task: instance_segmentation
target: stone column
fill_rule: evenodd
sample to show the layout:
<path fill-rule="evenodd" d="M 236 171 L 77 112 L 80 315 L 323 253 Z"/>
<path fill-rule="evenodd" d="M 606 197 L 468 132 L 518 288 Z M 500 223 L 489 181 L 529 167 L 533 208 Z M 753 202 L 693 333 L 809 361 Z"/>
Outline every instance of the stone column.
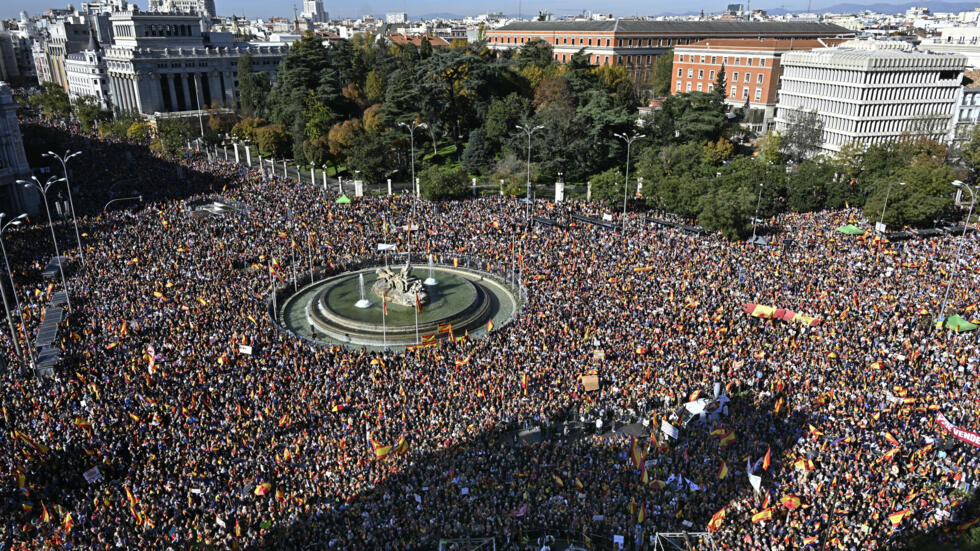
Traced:
<path fill-rule="evenodd" d="M 168 83 L 170 97 L 171 111 L 177 111 L 179 110 L 175 85 L 174 74 L 169 74 L 167 79 Z"/>
<path fill-rule="evenodd" d="M 186 110 L 192 110 L 194 105 L 191 99 L 191 95 L 192 91 L 190 89 L 192 85 L 190 81 L 190 75 L 184 74 L 181 77 L 181 87 L 185 102 Z"/>
<path fill-rule="evenodd" d="M 240 160 L 238 147 L 238 143 L 234 141 L 233 145 L 234 149 L 235 161 L 236 164 L 240 164 Z"/>
<path fill-rule="evenodd" d="M 223 107 L 231 107 L 226 104 L 223 90 L 221 86 L 221 80 L 216 71 L 210 71 L 207 75 L 211 96 L 212 107 L 217 106 L 215 104 L 220 102 Z"/>
<path fill-rule="evenodd" d="M 236 89 L 234 82 L 234 78 L 231 71 L 223 71 L 224 87 L 223 89 L 226 106 L 232 109 L 237 109 L 237 103 L 235 95 Z"/>

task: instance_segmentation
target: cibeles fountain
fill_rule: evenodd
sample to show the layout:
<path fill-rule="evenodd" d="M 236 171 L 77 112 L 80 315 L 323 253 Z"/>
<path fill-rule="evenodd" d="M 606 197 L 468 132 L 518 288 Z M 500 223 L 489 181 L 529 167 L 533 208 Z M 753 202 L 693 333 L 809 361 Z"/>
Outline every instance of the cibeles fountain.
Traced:
<path fill-rule="evenodd" d="M 521 309 L 521 295 L 505 263 L 495 266 L 471 259 L 452 258 L 445 264 L 436 262 L 430 254 L 425 270 L 427 277 L 424 281 L 415 276 L 411 262 L 389 266 L 384 262 L 361 262 L 359 268 L 302 282 L 304 286 L 287 297 L 281 295 L 274 312 L 280 327 L 323 345 L 367 346 L 373 348 L 395 348 L 417 345 L 430 345 L 438 341 L 467 335 L 474 339 L 485 335 L 490 327 L 501 328 Z M 280 292 L 294 288 L 289 283 Z"/>

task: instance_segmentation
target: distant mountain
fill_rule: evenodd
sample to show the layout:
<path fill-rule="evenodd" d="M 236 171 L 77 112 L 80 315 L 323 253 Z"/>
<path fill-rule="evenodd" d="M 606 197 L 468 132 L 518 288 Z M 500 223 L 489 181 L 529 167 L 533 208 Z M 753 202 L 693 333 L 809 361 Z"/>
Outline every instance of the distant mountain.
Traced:
<path fill-rule="evenodd" d="M 919 2 L 912 2 L 897 4 L 882 3 L 872 4 L 842 3 L 826 6 L 812 6 L 812 11 L 818 13 L 859 13 L 867 10 L 874 12 L 886 14 L 894 14 L 903 13 L 908 9 L 914 7 L 923 7 L 928 8 L 933 12 L 950 12 L 971 11 L 977 7 L 976 3 L 947 2 L 923 0 Z M 780 15 L 788 13 L 800 13 L 806 10 L 803 6 L 793 9 L 778 8 L 766 9 L 769 14 Z"/>

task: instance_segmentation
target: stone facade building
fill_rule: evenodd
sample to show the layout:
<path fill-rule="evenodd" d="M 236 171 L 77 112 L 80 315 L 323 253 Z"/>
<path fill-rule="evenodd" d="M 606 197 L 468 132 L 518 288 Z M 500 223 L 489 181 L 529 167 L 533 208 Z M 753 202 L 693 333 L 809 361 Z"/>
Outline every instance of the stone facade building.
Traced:
<path fill-rule="evenodd" d="M 30 178 L 31 172 L 24 149 L 19 123 L 16 115 L 17 105 L 13 99 L 8 85 L 4 82 L 0 82 L 0 210 L 12 216 L 24 212 L 35 212 L 40 203 L 35 192 L 29 192 L 21 186 L 16 184 L 16 180 Z"/>
<path fill-rule="evenodd" d="M 110 84 L 103 50 L 96 39 L 94 33 L 90 33 L 89 43 L 85 49 L 77 53 L 69 54 L 66 58 L 65 63 L 66 75 L 69 88 L 68 92 L 70 99 L 75 100 L 82 97 L 91 96 L 105 109 L 112 109 L 112 99 L 110 93 Z"/>
<path fill-rule="evenodd" d="M 195 110 L 207 107 L 238 107 L 237 65 L 240 56 L 251 52 L 253 70 L 267 72 L 272 78 L 288 48 L 284 45 L 268 45 L 234 42 L 231 33 L 204 33 L 201 17 L 196 15 L 169 14 L 120 13 L 112 16 L 114 44 L 106 50 L 105 57 L 110 78 L 114 109 L 118 111 L 133 111 L 143 114 Z"/>

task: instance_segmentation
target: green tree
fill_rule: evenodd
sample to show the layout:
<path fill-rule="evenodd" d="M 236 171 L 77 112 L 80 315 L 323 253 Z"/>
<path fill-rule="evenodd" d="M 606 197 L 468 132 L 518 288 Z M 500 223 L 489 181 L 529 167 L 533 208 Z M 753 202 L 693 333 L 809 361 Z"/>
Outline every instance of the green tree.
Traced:
<path fill-rule="evenodd" d="M 749 233 L 756 200 L 756 195 L 751 192 L 748 187 L 740 187 L 735 189 L 716 189 L 702 196 L 699 200 L 700 211 L 698 221 L 705 230 L 711 232 L 721 232 L 726 238 L 734 240 L 746 237 Z"/>
<path fill-rule="evenodd" d="M 673 50 L 669 50 L 655 57 L 656 59 L 651 80 L 651 88 L 655 97 L 667 97 L 671 92 L 671 85 L 673 73 Z"/>
<path fill-rule="evenodd" d="M 493 158 L 488 151 L 483 129 L 478 128 L 470 132 L 469 138 L 461 159 L 462 165 L 467 172 L 473 174 L 484 174 L 491 169 L 491 165 Z"/>
<path fill-rule="evenodd" d="M 57 84 L 53 82 L 46 82 L 42 84 L 42 92 L 34 95 L 29 98 L 29 103 L 37 110 L 43 112 L 45 119 L 60 118 L 68 118 L 72 112 L 72 106 L 69 98 L 66 92 Z"/>
<path fill-rule="evenodd" d="M 175 117 L 171 118 L 158 119 L 156 122 L 157 132 L 162 150 L 165 154 L 174 155 L 181 151 L 195 135 L 189 119 Z"/>
<path fill-rule="evenodd" d="M 419 50 L 419 54 L 420 58 L 425 59 L 430 58 L 433 54 L 433 48 L 427 36 L 423 36 L 420 42 Z"/>
<path fill-rule="evenodd" d="M 304 131 L 304 136 L 306 140 L 314 140 L 320 137 L 326 137 L 333 125 L 335 116 L 331 109 L 311 90 L 304 99 L 304 106 L 303 119 L 306 121 Z"/>
<path fill-rule="evenodd" d="M 588 179 L 591 181 L 592 199 L 606 204 L 608 206 L 614 206 L 619 204 L 623 201 L 624 195 L 627 191 L 625 185 L 625 176 L 616 168 L 611 168 L 601 173 L 595 174 Z"/>
<path fill-rule="evenodd" d="M 359 170 L 362 179 L 368 182 L 380 182 L 387 174 L 389 165 L 389 150 L 379 134 L 362 130 L 353 134 L 349 145 L 346 151 L 346 164 L 349 171 Z"/>
<path fill-rule="evenodd" d="M 283 125 L 279 124 L 270 124 L 265 126 L 257 128 L 255 132 L 256 142 L 260 152 L 266 157 L 279 158 L 283 158 L 287 156 L 289 152 L 289 135 Z"/>
<path fill-rule="evenodd" d="M 727 76 L 724 64 L 723 64 L 718 71 L 712 92 L 716 103 L 724 103 L 728 93 L 727 80 Z"/>
<path fill-rule="evenodd" d="M 466 184 L 466 175 L 461 168 L 429 166 L 419 174 L 421 192 L 426 199 L 434 201 L 440 201 L 464 197 L 469 193 Z"/>
<path fill-rule="evenodd" d="M 384 100 L 386 91 L 383 77 L 376 72 L 372 70 L 367 75 L 364 89 L 366 98 L 369 103 L 378 103 Z"/>
<path fill-rule="evenodd" d="M 249 140 L 254 142 L 256 139 L 256 130 L 261 127 L 267 125 L 268 121 L 258 118 L 248 117 L 243 119 L 234 125 L 231 130 L 231 135 L 241 140 Z"/>
<path fill-rule="evenodd" d="M 717 141 L 711 142 L 707 142 L 704 146 L 704 161 L 710 164 L 717 165 L 728 160 L 734 155 L 734 145 L 726 138 L 720 137 Z"/>
<path fill-rule="evenodd" d="M 82 126 L 83 131 L 87 132 L 91 131 L 93 127 L 112 119 L 111 112 L 104 110 L 96 98 L 92 96 L 84 96 L 77 99 L 74 108 L 77 117 Z"/>
<path fill-rule="evenodd" d="M 542 39 L 534 39 L 523 44 L 517 54 L 515 61 L 518 68 L 523 68 L 532 65 L 542 69 L 549 67 L 554 63 L 553 54 L 553 50 L 551 44 Z"/>
<path fill-rule="evenodd" d="M 252 66 L 252 54 L 247 52 L 239 58 L 237 70 L 238 86 L 240 108 L 246 117 L 256 117 L 264 115 L 267 110 L 267 100 L 271 87 L 269 79 L 264 72 L 254 72 Z"/>
<path fill-rule="evenodd" d="M 823 141 L 823 123 L 819 118 L 816 111 L 802 112 L 798 110 L 787 110 L 784 114 L 788 122 L 788 126 L 782 136 L 783 153 L 791 159 L 797 162 L 818 152 Z"/>
<path fill-rule="evenodd" d="M 134 121 L 128 128 L 126 132 L 126 137 L 133 141 L 140 143 L 144 143 L 150 138 L 150 128 L 149 124 L 143 121 Z"/>

